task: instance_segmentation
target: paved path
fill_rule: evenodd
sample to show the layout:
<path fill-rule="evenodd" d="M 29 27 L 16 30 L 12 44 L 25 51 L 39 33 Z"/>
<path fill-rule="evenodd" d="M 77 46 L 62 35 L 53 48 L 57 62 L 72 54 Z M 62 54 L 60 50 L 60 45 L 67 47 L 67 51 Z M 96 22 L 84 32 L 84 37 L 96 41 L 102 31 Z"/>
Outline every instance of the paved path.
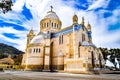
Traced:
<path fill-rule="evenodd" d="M 93 75 L 83 74 L 76 74 L 66 73 L 62 73 L 52 72 L 54 73 L 48 72 L 40 72 L 26 71 L 7 71 L 3 72 L 0 72 L 0 80 L 120 80 L 120 74 L 103 74 L 97 75 L 91 74 Z"/>

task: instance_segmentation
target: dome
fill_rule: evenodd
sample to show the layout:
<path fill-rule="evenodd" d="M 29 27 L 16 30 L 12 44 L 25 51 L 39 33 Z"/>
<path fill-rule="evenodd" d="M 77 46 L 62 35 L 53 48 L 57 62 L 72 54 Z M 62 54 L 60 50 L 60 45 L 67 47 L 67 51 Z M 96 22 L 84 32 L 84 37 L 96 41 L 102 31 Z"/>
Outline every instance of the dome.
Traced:
<path fill-rule="evenodd" d="M 84 46 L 88 46 L 97 47 L 92 43 L 87 42 L 89 41 L 83 41 L 82 44 Z"/>
<path fill-rule="evenodd" d="M 44 39 L 43 34 L 42 36 L 41 34 L 36 36 L 31 40 L 30 44 L 43 44 L 44 43 Z"/>
<path fill-rule="evenodd" d="M 56 19 L 59 20 L 59 18 L 55 12 L 51 11 L 47 12 L 47 13 L 44 18 Z"/>

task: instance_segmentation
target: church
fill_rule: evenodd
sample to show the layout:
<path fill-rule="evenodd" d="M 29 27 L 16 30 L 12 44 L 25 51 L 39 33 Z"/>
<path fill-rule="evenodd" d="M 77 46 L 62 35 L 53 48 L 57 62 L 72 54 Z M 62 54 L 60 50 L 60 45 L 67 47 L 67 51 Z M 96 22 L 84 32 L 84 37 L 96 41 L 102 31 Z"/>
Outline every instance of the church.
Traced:
<path fill-rule="evenodd" d="M 62 22 L 57 15 L 53 10 L 51 6 L 51 10 L 47 12 L 43 19 L 40 22 L 40 32 L 39 30 L 38 34 L 34 34 L 34 32 L 32 28 L 27 35 L 27 40 L 25 53 L 23 56 L 22 63 L 21 65 L 23 66 L 24 70 L 39 70 L 44 71 L 42 70 L 56 71 L 60 71 L 60 70 L 68 72 L 83 72 L 88 73 L 86 72 L 91 71 L 96 69 L 100 69 L 104 67 L 105 60 L 104 62 L 103 56 L 100 50 L 93 44 L 92 39 L 92 35 L 91 26 L 89 22 L 86 26 L 84 23 L 84 17 L 80 18 L 82 19 L 81 23 L 78 23 L 78 17 L 75 13 L 73 16 L 71 20 L 74 22 L 71 25 L 64 28 L 60 27 L 62 26 Z"/>

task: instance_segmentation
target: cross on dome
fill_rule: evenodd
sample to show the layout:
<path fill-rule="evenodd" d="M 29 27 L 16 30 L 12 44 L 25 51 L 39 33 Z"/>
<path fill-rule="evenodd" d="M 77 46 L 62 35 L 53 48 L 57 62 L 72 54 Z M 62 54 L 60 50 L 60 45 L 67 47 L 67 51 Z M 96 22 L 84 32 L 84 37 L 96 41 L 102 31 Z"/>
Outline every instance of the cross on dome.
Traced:
<path fill-rule="evenodd" d="M 51 11 L 52 13 L 53 6 L 51 4 L 50 9 L 51 7 Z"/>

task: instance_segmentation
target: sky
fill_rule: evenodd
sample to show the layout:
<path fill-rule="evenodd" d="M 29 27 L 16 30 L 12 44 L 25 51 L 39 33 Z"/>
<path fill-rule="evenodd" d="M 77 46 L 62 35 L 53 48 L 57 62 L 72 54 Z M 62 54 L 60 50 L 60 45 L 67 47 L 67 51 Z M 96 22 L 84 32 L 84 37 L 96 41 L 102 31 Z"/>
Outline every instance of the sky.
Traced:
<path fill-rule="evenodd" d="M 92 38 L 93 42 L 97 47 L 116 48 L 120 48 L 120 4 L 120 0 L 12 0 L 13 2 L 12 11 L 9 12 L 5 14 L 1 13 L 0 14 L 0 43 L 4 43 L 15 47 L 20 50 L 25 51 L 26 45 L 26 37 L 29 32 L 29 31 L 32 27 L 36 35 L 39 32 L 40 28 L 40 20 L 44 18 L 45 15 L 50 9 L 51 4 L 53 6 L 53 10 L 59 17 L 59 18 L 62 22 L 62 28 L 69 26 L 72 24 L 72 18 L 74 14 L 74 13 L 78 15 L 79 21 L 77 22 L 81 23 L 81 19 L 83 15 L 85 20 L 85 24 L 86 26 L 88 22 L 88 20 L 91 25 L 92 31 Z"/>

